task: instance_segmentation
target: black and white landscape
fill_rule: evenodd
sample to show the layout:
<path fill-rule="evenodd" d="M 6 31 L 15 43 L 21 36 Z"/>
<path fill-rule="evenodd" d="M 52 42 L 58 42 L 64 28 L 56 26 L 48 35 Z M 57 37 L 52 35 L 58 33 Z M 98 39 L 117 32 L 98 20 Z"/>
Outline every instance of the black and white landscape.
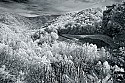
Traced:
<path fill-rule="evenodd" d="M 0 0 L 0 83 L 125 83 L 125 4 L 124 0 Z"/>

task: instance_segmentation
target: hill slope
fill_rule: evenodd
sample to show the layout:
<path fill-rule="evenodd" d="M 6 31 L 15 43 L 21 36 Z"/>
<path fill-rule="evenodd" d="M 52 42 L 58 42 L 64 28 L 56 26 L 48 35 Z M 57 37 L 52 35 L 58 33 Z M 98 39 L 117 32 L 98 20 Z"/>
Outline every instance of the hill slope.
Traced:
<path fill-rule="evenodd" d="M 30 17 L 32 18 L 22 16 L 17 14 L 8 12 L 4 12 L 0 13 L 0 83 L 7 83 L 8 81 L 12 83 L 39 83 L 43 82 L 50 83 L 62 83 L 60 82 L 67 83 L 84 83 L 88 82 L 89 83 L 93 83 L 93 81 L 96 83 L 102 82 L 104 83 L 108 83 L 106 82 L 112 83 L 115 81 L 120 81 L 120 82 L 124 81 L 125 65 L 124 57 L 125 53 L 125 48 L 120 48 L 119 52 L 115 53 L 111 48 L 108 52 L 104 47 L 98 49 L 97 46 L 98 45 L 85 43 L 80 45 L 74 42 L 70 42 L 58 41 L 58 34 L 57 30 L 59 30 L 59 35 L 63 33 L 76 34 L 86 34 L 103 33 L 99 31 L 101 27 L 100 27 L 102 22 L 103 12 L 100 8 L 93 8 L 77 12 L 69 13 L 59 16 L 58 15 L 54 16 L 53 14 L 52 18 L 48 15 L 49 16 L 37 17 Z M 89 35 L 88 38 L 94 39 L 101 36 L 97 35 L 98 36 Z M 34 34 L 31 39 L 31 35 L 32 29 L 36 29 L 36 33 L 34 32 L 33 31 Z M 40 23 L 46 23 L 47 21 L 47 24 L 42 28 Z M 105 40 L 105 36 L 101 35 L 104 36 L 96 39 Z M 108 36 L 107 38 L 112 45 L 111 41 L 109 37 Z M 86 37 L 82 35 L 79 37 L 83 38 Z M 36 40 L 32 40 L 33 37 L 36 37 Z M 48 23 L 48 20 L 52 20 L 52 21 Z M 76 38 L 78 38 L 78 36 L 74 35 Z M 37 28 L 41 28 L 39 29 L 37 31 Z M 71 36 L 72 38 L 72 35 L 68 35 Z M 119 74 L 120 71 L 120 75 Z"/>
<path fill-rule="evenodd" d="M 107 6 L 107 10 L 104 11 L 103 16 L 102 26 L 104 31 L 104 35 L 105 34 L 111 37 L 115 37 L 113 38 L 119 41 L 116 41 L 122 45 L 120 46 L 124 45 L 124 41 L 125 37 L 124 39 L 125 35 L 124 37 L 125 31 L 124 29 L 125 25 L 124 26 L 125 19 L 124 21 L 125 14 L 125 10 L 124 12 L 125 8 L 125 3 L 121 3 L 123 4 L 115 4 L 111 6 Z"/>
<path fill-rule="evenodd" d="M 65 14 L 59 17 L 53 22 L 50 24 L 51 25 L 47 27 L 49 28 L 53 28 L 58 29 L 60 34 L 63 34 L 61 33 L 66 34 L 92 34 L 98 32 L 96 28 L 99 28 L 101 26 L 102 16 L 103 16 L 102 13 L 103 11 L 99 8 L 91 8 L 93 9 L 88 9 L 78 12 L 74 12 Z M 100 22 L 100 26 L 99 24 Z"/>

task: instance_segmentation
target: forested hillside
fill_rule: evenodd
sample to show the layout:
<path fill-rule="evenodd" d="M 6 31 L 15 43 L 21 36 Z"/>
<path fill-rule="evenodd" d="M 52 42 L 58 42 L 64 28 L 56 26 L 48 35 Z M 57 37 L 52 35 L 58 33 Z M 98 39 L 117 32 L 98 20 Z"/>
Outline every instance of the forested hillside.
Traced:
<path fill-rule="evenodd" d="M 124 83 L 125 81 L 125 47 L 121 45 L 119 38 L 123 39 L 118 35 L 123 31 L 124 33 L 124 3 L 118 4 L 111 6 L 107 6 L 108 9 L 106 10 L 99 8 L 93 8 L 87 9 L 80 11 L 68 13 L 61 15 L 49 15 L 37 17 L 26 17 L 10 12 L 3 11 L 0 15 L 0 83 Z M 114 47 L 114 43 L 117 43 L 120 47 L 115 48 L 111 48 L 110 45 Z M 92 42 L 100 42 L 99 46 Z M 102 46 L 102 42 L 107 45 Z M 82 41 L 78 41 L 82 38 Z M 114 31 L 118 30 L 118 32 Z M 96 41 L 93 39 L 97 39 Z M 83 42 L 84 40 L 87 42 Z M 83 38 L 90 38 L 86 39 Z M 117 40 L 117 42 L 114 41 Z"/>
<path fill-rule="evenodd" d="M 125 27 L 124 29 L 125 25 L 124 23 L 125 21 L 125 3 L 121 3 L 123 4 L 114 4 L 111 6 L 107 6 L 107 10 L 104 11 L 103 15 L 103 19 L 102 26 L 104 31 L 104 35 L 105 34 L 119 41 L 116 41 L 122 46 L 124 46 L 125 44 L 124 45 L 125 33 Z"/>

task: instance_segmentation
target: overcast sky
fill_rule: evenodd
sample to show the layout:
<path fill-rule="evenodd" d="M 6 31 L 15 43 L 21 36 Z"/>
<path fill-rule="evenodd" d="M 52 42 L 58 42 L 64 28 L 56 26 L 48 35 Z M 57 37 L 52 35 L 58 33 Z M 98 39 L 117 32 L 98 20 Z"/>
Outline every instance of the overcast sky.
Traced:
<path fill-rule="evenodd" d="M 29 1 L 28 5 L 26 2 L 25 4 L 21 3 L 4 3 L 0 2 L 0 9 L 3 10 L 15 12 L 22 15 L 28 15 L 29 17 L 29 14 L 41 15 L 44 14 L 60 14 L 68 12 L 83 10 L 83 9 L 95 7 L 99 7 L 101 8 L 103 6 L 110 5 L 115 2 L 120 2 L 124 0 L 29 0 Z"/>

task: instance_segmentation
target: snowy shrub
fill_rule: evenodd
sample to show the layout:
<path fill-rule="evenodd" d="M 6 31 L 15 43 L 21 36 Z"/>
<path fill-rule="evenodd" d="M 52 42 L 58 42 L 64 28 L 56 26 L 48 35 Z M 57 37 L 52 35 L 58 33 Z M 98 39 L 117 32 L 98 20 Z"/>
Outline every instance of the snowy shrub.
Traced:
<path fill-rule="evenodd" d="M 106 61 L 103 63 L 103 73 L 106 75 L 110 74 L 111 72 L 109 63 Z"/>
<path fill-rule="evenodd" d="M 0 54 L 5 51 L 6 45 L 1 43 L 0 44 Z"/>
<path fill-rule="evenodd" d="M 10 74 L 7 70 L 6 72 L 6 67 L 7 66 L 3 65 L 2 66 L 0 69 L 0 81 L 1 83 L 10 82 L 15 82 L 16 80 L 15 76 Z"/>
<path fill-rule="evenodd" d="M 59 38 L 57 34 L 58 33 L 52 32 L 51 31 L 51 35 L 52 41 L 58 40 L 57 39 Z"/>
<path fill-rule="evenodd" d="M 19 44 L 19 48 L 28 49 L 28 47 L 26 43 L 22 41 L 19 41 L 18 44 Z"/>

